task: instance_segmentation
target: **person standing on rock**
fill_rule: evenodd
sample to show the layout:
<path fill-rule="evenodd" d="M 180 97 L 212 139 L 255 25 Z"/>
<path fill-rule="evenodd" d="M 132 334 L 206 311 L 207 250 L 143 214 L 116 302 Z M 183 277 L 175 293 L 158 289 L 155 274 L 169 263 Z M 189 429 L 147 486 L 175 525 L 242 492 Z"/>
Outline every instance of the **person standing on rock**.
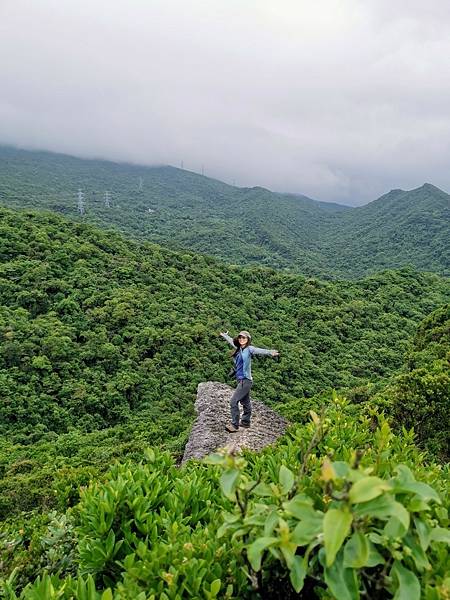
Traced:
<path fill-rule="evenodd" d="M 219 333 L 234 349 L 232 356 L 234 361 L 237 386 L 230 402 L 231 420 L 231 424 L 226 426 L 226 430 L 231 433 L 235 433 L 239 430 L 239 426 L 246 428 L 250 427 L 251 414 L 252 410 L 250 395 L 250 391 L 253 383 L 251 371 L 251 360 L 253 355 L 266 355 L 275 357 L 279 355 L 279 351 L 260 348 L 250 345 L 251 339 L 251 334 L 247 331 L 242 331 L 234 339 L 226 332 Z M 243 407 L 243 414 L 240 422 L 239 402 Z"/>

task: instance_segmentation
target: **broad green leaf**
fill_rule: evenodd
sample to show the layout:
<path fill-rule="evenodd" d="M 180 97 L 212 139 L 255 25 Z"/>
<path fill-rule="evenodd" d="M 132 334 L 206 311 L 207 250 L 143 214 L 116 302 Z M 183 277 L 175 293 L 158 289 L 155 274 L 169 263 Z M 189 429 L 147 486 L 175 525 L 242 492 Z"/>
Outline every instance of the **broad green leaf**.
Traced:
<path fill-rule="evenodd" d="M 416 495 L 420 498 L 425 501 L 433 500 L 440 504 L 442 503 L 441 499 L 438 493 L 430 486 L 424 483 L 415 481 L 413 482 L 409 482 L 399 485 L 395 485 L 393 490 L 395 493 L 402 492 L 407 492 L 412 493 Z"/>
<path fill-rule="evenodd" d="M 222 454 L 217 453 L 213 453 L 204 458 L 204 462 L 207 464 L 217 465 L 224 464 L 226 460 L 226 457 Z"/>
<path fill-rule="evenodd" d="M 343 563 L 343 553 L 340 551 L 333 565 L 324 567 L 324 578 L 327 585 L 333 596 L 337 600 L 359 600 L 359 585 L 357 573 L 354 569 L 344 568 Z"/>
<path fill-rule="evenodd" d="M 368 533 L 369 540 L 375 544 L 379 545 L 383 545 L 384 544 L 383 539 L 383 537 L 377 533 L 372 531 Z"/>
<path fill-rule="evenodd" d="M 258 496 L 263 497 L 268 497 L 273 496 L 273 491 L 271 487 L 267 484 L 263 482 L 261 482 L 254 488 L 252 493 Z"/>
<path fill-rule="evenodd" d="M 295 480 L 294 475 L 291 470 L 283 465 L 281 465 L 279 472 L 279 481 L 281 488 L 282 494 L 286 494 L 292 489 Z"/>
<path fill-rule="evenodd" d="M 306 501 L 304 495 L 298 495 L 288 502 L 283 503 L 283 507 L 288 514 L 291 515 L 300 520 L 305 519 L 310 519 L 315 517 L 317 513 L 312 506 L 312 502 L 308 497 Z"/>
<path fill-rule="evenodd" d="M 410 469 L 404 465 L 398 465 L 396 468 L 397 476 L 389 481 L 392 485 L 394 493 L 401 492 L 408 492 L 413 493 L 420 497 L 423 500 L 434 500 L 439 504 L 441 504 L 441 500 L 437 492 L 430 486 L 424 483 L 416 481 Z"/>
<path fill-rule="evenodd" d="M 450 531 L 441 527 L 436 527 L 431 530 L 430 537 L 432 541 L 438 542 L 442 542 L 450 545 Z"/>
<path fill-rule="evenodd" d="M 246 492 L 249 492 L 251 490 L 253 491 L 257 485 L 260 485 L 254 480 L 249 479 L 245 484 L 244 488 Z"/>
<path fill-rule="evenodd" d="M 262 527 L 264 526 L 266 519 L 266 515 L 261 513 L 256 513 L 258 514 L 252 514 L 248 517 L 245 517 L 244 521 L 244 525 L 254 525 Z"/>
<path fill-rule="evenodd" d="M 366 566 L 369 556 L 369 541 L 362 532 L 354 532 L 350 539 L 347 542 L 344 547 L 344 557 L 343 561 L 344 567 L 356 568 L 358 569 Z"/>
<path fill-rule="evenodd" d="M 223 514 L 224 521 L 227 523 L 234 523 L 238 522 L 242 518 L 240 514 L 238 514 L 226 512 L 226 513 Z"/>
<path fill-rule="evenodd" d="M 393 600 L 420 600 L 421 590 L 419 581 L 414 573 L 408 569 L 405 568 L 399 561 L 395 561 L 390 573 L 393 578 L 398 582 Z"/>
<path fill-rule="evenodd" d="M 105 541 L 106 550 L 108 558 L 111 558 L 113 554 L 114 547 L 115 541 L 115 535 L 113 530 L 110 530 L 110 531 Z"/>
<path fill-rule="evenodd" d="M 407 530 L 404 527 L 404 526 L 398 518 L 393 515 L 387 522 L 383 530 L 384 535 L 385 535 L 392 539 L 400 537 L 400 538 L 405 535 Z"/>
<path fill-rule="evenodd" d="M 294 589 L 296 593 L 299 593 L 303 587 L 306 574 L 307 574 L 307 562 L 305 559 L 308 557 L 303 557 L 296 555 L 291 566 L 290 571 L 290 580 Z"/>
<path fill-rule="evenodd" d="M 410 501 L 408 505 L 408 510 L 411 512 L 418 512 L 427 511 L 431 508 L 427 502 L 426 502 L 418 496 L 414 496 Z"/>
<path fill-rule="evenodd" d="M 417 517 L 413 518 L 416 530 L 418 535 L 421 547 L 425 551 L 428 549 L 430 541 L 431 527 L 421 519 Z"/>
<path fill-rule="evenodd" d="M 255 571 L 259 571 L 261 567 L 261 563 L 262 555 L 265 549 L 272 545 L 276 544 L 278 542 L 278 538 L 272 537 L 262 537 L 255 540 L 247 549 L 247 555 L 250 563 L 252 567 Z"/>
<path fill-rule="evenodd" d="M 273 532 L 273 531 L 278 524 L 279 518 L 278 514 L 276 510 L 272 510 L 266 519 L 264 525 L 264 537 L 269 537 Z"/>
<path fill-rule="evenodd" d="M 392 512 L 395 512 L 395 500 L 391 494 L 384 494 L 367 502 L 355 506 L 353 510 L 355 515 L 360 518 L 368 516 L 374 518 L 385 519 L 391 516 Z"/>
<path fill-rule="evenodd" d="M 340 509 L 330 509 L 325 515 L 323 521 L 324 543 L 326 555 L 326 562 L 327 566 L 332 565 L 335 559 L 337 553 L 342 545 L 350 530 L 353 518 L 351 513 L 348 510 L 339 508 Z"/>
<path fill-rule="evenodd" d="M 323 517 L 316 518 L 318 517 L 307 520 L 303 520 L 297 524 L 293 531 L 291 535 L 291 540 L 295 543 L 300 546 L 307 545 L 322 532 L 323 528 Z"/>
<path fill-rule="evenodd" d="M 410 515 L 407 509 L 400 503 L 394 500 L 394 498 L 389 494 L 382 494 L 384 495 L 368 502 L 355 506 L 354 511 L 355 517 L 359 518 L 364 517 L 369 517 L 383 519 L 390 519 L 394 516 L 399 524 L 400 522 L 402 526 L 398 535 L 403 535 L 408 530 L 410 522 Z M 394 521 L 387 529 L 399 526 Z"/>
<path fill-rule="evenodd" d="M 405 530 L 408 530 L 410 523 L 410 515 L 406 508 L 399 502 L 395 501 L 393 505 L 393 509 L 391 515 L 399 520 L 402 524 Z"/>
<path fill-rule="evenodd" d="M 234 500 L 237 483 L 240 473 L 238 469 L 231 469 L 226 471 L 221 475 L 220 480 L 220 484 L 223 494 L 229 499 Z"/>
<path fill-rule="evenodd" d="M 375 476 L 368 476 L 362 478 L 353 485 L 349 493 L 349 498 L 352 503 L 363 503 L 371 500 L 382 494 L 386 490 L 390 490 L 390 485 L 386 482 Z"/>
<path fill-rule="evenodd" d="M 110 588 L 107 588 L 103 593 L 101 597 L 101 600 L 113 600 L 113 596 L 112 592 Z"/>
<path fill-rule="evenodd" d="M 216 597 L 219 592 L 221 587 L 221 581 L 220 579 L 216 579 L 211 583 L 211 587 L 210 590 L 212 595 Z"/>
<path fill-rule="evenodd" d="M 404 538 L 404 545 L 408 547 L 411 552 L 411 556 L 415 563 L 416 568 L 419 572 L 423 572 L 425 570 L 430 570 L 431 566 L 424 551 L 415 537 L 410 533 Z"/>
<path fill-rule="evenodd" d="M 92 576 L 90 575 L 89 574 L 87 589 L 88 597 L 92 598 L 96 598 L 97 595 L 96 590 L 95 582 Z"/>
<path fill-rule="evenodd" d="M 415 482 L 415 478 L 411 470 L 406 465 L 402 464 L 396 466 L 395 471 L 397 474 L 396 480 L 401 484 L 411 482 Z"/>
<path fill-rule="evenodd" d="M 232 525 L 228 523 L 223 523 L 219 528 L 217 531 L 217 535 L 216 533 L 218 539 L 222 538 L 231 528 L 232 530 Z"/>
<path fill-rule="evenodd" d="M 350 471 L 350 467 L 347 462 L 341 461 L 333 461 L 332 464 L 334 470 L 338 478 L 343 478 L 347 477 Z"/>
<path fill-rule="evenodd" d="M 279 548 L 285 560 L 286 564 L 289 570 L 291 568 L 294 561 L 295 556 L 295 552 L 297 548 L 297 544 L 291 541 L 284 541 L 279 544 Z"/>
<path fill-rule="evenodd" d="M 434 587 L 428 585 L 426 586 L 425 595 L 425 600 L 442 600 L 442 596 L 439 591 L 439 590 Z M 450 586 L 448 586 L 448 589 L 450 589 Z"/>
<path fill-rule="evenodd" d="M 373 567 L 385 563 L 385 559 L 383 557 L 378 551 L 373 543 L 369 540 L 369 555 L 366 564 L 367 567 Z"/>

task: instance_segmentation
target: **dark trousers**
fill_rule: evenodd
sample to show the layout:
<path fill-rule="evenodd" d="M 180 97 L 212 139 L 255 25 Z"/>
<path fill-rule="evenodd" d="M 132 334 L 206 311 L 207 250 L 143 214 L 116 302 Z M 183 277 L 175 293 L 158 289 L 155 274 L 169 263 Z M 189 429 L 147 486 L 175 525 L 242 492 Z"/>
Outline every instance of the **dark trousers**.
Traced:
<path fill-rule="evenodd" d="M 241 403 L 243 407 L 243 411 L 242 422 L 245 423 L 250 424 L 251 412 L 252 412 L 250 396 L 250 392 L 253 382 L 247 378 L 239 381 L 230 402 L 231 418 L 232 423 L 235 427 L 239 427 L 239 421 L 240 413 L 238 404 Z"/>

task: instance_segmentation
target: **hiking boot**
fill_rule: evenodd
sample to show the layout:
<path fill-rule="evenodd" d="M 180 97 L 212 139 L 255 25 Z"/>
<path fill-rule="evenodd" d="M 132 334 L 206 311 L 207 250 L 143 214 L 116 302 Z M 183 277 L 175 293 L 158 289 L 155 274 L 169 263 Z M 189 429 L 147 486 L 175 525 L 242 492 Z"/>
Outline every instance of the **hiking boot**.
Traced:
<path fill-rule="evenodd" d="M 240 425 L 240 427 L 246 428 L 250 428 L 250 423 L 246 422 L 242 422 L 241 420 Z"/>
<path fill-rule="evenodd" d="M 232 433 L 238 432 L 239 430 L 239 428 L 234 426 L 233 424 L 229 425 L 226 425 L 225 429 L 229 432 Z"/>

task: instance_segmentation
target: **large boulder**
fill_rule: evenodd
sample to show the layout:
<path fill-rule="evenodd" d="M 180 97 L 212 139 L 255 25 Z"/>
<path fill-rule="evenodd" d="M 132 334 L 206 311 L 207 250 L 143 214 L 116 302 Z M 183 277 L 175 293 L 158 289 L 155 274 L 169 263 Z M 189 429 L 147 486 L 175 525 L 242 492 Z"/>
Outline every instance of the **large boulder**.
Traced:
<path fill-rule="evenodd" d="M 230 399 L 234 391 L 230 386 L 217 382 L 205 382 L 198 385 L 197 396 L 195 407 L 197 414 L 197 418 L 193 426 L 189 440 L 186 446 L 182 462 L 193 458 L 200 459 L 219 448 L 225 447 L 231 451 L 238 452 L 242 449 L 246 448 L 257 451 L 274 442 L 284 433 L 288 423 L 284 418 L 258 400 L 252 399 L 252 418 L 251 427 L 247 429 L 242 428 L 236 433 L 228 433 L 224 427 L 230 423 Z"/>

